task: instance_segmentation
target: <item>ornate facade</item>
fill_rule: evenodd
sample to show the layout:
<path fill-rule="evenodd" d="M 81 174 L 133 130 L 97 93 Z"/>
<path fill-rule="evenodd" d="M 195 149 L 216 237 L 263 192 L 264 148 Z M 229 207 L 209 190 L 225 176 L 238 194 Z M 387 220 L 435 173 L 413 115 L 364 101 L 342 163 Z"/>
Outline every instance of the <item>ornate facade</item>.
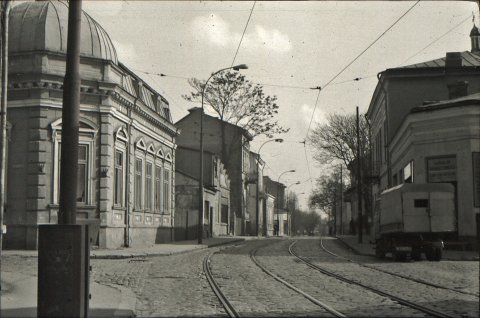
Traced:
<path fill-rule="evenodd" d="M 103 248 L 146 245 L 168 241 L 173 238 L 174 202 L 175 140 L 178 133 L 172 122 L 168 101 L 117 60 L 115 48 L 108 35 L 99 24 L 84 12 L 82 16 L 81 35 L 81 89 L 77 221 L 91 224 L 93 243 Z M 7 201 L 4 221 L 7 227 L 5 242 L 6 248 L 37 248 L 37 224 L 57 223 L 58 205 L 60 192 L 59 172 L 62 126 L 62 100 L 65 69 L 68 8 L 64 2 L 43 1 L 22 3 L 14 6 L 10 14 L 8 111 L 9 134 L 7 170 Z"/>

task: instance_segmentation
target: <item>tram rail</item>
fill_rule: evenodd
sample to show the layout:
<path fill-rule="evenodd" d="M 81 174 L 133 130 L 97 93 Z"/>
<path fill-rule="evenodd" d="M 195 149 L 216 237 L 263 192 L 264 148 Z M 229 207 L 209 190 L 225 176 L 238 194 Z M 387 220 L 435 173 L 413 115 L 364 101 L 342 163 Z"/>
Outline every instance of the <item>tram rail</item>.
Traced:
<path fill-rule="evenodd" d="M 451 318 L 456 317 L 446 313 L 427 307 L 421 305 L 391 294 L 375 288 L 347 278 L 319 266 L 313 263 L 307 259 L 296 254 L 292 247 L 298 242 L 294 241 L 289 247 L 289 251 L 291 255 L 295 257 L 306 265 L 315 270 L 321 273 L 337 279 L 344 282 L 361 287 L 382 296 L 390 299 L 399 303 L 403 305 L 414 309 L 435 317 L 447 318 Z"/>
<path fill-rule="evenodd" d="M 322 239 L 320 239 L 320 247 L 327 253 L 338 258 L 343 259 L 351 263 L 354 263 L 360 266 L 397 277 L 412 281 L 418 283 L 423 284 L 428 286 L 451 291 L 458 293 L 479 297 L 478 294 L 465 291 L 458 290 L 448 287 L 429 282 L 424 280 L 415 278 L 381 269 L 371 266 L 358 262 L 346 257 L 337 254 L 327 249 L 324 245 Z"/>

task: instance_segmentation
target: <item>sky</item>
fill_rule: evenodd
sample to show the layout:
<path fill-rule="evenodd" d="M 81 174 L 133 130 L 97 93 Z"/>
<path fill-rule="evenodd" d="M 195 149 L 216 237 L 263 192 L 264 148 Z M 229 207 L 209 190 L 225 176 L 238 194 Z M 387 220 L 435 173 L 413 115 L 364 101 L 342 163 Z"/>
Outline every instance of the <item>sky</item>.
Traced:
<path fill-rule="evenodd" d="M 249 81 L 264 85 L 264 92 L 277 96 L 280 108 L 278 118 L 280 125 L 291 130 L 287 133 L 275 137 L 285 139 L 283 143 L 268 143 L 262 148 L 261 157 L 268 163 L 264 173 L 275 181 L 285 171 L 295 169 L 294 173 L 283 174 L 280 181 L 299 196 L 300 207 L 306 210 L 308 197 L 315 185 L 315 179 L 329 171 L 328 166 L 314 161 L 312 147 L 301 143 L 316 125 L 323 124 L 330 113 L 355 114 L 357 105 L 362 113 L 366 113 L 377 82 L 377 74 L 386 69 L 444 57 L 446 52 L 470 50 L 470 34 L 473 14 L 478 27 L 478 7 L 475 2 L 455 1 L 307 1 L 259 1 L 255 2 L 243 1 L 92 1 L 84 0 L 83 7 L 109 34 L 117 50 L 119 60 L 165 97 L 169 102 L 174 123 L 189 113 L 187 109 L 201 105 L 185 101 L 181 96 L 192 91 L 186 79 L 194 77 L 205 80 L 211 73 L 234 64 L 248 64 L 248 70 L 241 71 Z M 332 81 L 335 76 L 382 34 L 384 35 L 349 67 Z M 259 136 L 251 144 L 251 150 L 256 151 L 268 138 Z M 308 89 L 317 86 L 324 87 L 321 91 Z M 168 75 L 162 78 L 151 73 Z M 403 15 L 402 19 L 389 29 Z"/>

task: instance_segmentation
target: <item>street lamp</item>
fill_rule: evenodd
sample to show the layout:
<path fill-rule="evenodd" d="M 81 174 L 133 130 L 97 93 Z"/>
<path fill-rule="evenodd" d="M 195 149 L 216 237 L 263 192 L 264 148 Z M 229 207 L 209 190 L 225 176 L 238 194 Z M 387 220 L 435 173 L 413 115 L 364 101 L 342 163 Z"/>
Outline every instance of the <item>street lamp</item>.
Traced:
<path fill-rule="evenodd" d="M 224 68 L 212 73 L 205 83 L 202 89 L 201 100 L 200 125 L 200 146 L 199 155 L 200 159 L 199 166 L 200 164 L 199 171 L 199 210 L 197 234 L 198 236 L 198 244 L 202 244 L 203 232 L 203 217 L 204 213 L 203 184 L 203 126 L 204 104 L 204 100 L 205 90 L 210 79 L 217 74 L 223 71 L 231 69 L 238 71 L 242 69 L 248 69 L 247 65 L 243 64 L 225 68 Z"/>
<path fill-rule="evenodd" d="M 260 175 L 259 170 L 260 152 L 263 146 L 268 143 L 271 142 L 277 142 L 282 143 L 284 140 L 280 138 L 275 138 L 277 139 L 271 139 L 264 142 L 260 147 L 257 154 L 257 175 L 256 196 L 256 231 L 257 237 L 259 234 L 259 195 Z M 264 222 L 265 226 L 264 231 L 266 237 L 268 234 L 266 227 L 266 213 L 264 213 Z M 261 174 L 263 179 L 263 166 L 262 170 Z"/>
<path fill-rule="evenodd" d="M 277 236 L 279 236 L 280 225 L 279 214 L 279 193 L 280 179 L 284 174 L 288 173 L 295 172 L 295 170 L 289 170 L 280 174 L 278 178 L 277 185 L 277 212 L 276 210 L 277 218 L 277 223 L 278 221 L 277 230 Z"/>

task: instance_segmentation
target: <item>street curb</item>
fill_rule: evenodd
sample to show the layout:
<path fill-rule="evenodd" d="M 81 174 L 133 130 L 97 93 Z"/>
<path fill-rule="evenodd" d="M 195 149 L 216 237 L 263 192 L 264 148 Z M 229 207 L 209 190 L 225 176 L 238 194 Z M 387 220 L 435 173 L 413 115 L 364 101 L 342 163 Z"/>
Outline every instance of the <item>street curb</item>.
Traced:
<path fill-rule="evenodd" d="M 242 242 L 245 242 L 245 239 L 235 239 L 237 240 L 233 240 L 224 242 L 216 243 L 209 245 L 208 244 L 208 248 L 210 248 L 214 247 L 227 245 L 234 244 Z"/>
<path fill-rule="evenodd" d="M 120 255 L 108 254 L 110 255 L 90 255 L 90 259 L 119 259 L 117 260 L 123 259 L 142 258 L 151 257 L 164 256 L 179 255 L 196 251 L 208 248 L 227 245 L 234 244 L 245 241 L 245 239 L 235 239 L 237 240 L 225 241 L 226 242 L 213 243 L 209 245 L 204 245 L 197 247 L 193 249 L 189 249 L 181 251 L 164 253 L 160 252 L 156 253 L 157 252 L 145 253 L 139 253 Z"/>
<path fill-rule="evenodd" d="M 361 252 L 355 248 L 351 246 L 347 243 L 341 238 L 340 237 L 336 237 L 339 241 L 349 249 L 355 253 L 355 254 L 365 256 L 375 257 L 375 255 L 374 254 L 364 253 Z M 458 259 L 446 257 L 447 256 L 443 256 L 442 260 L 451 261 L 479 261 L 480 259 L 480 257 L 475 257 L 471 259 L 467 258 Z"/>
<path fill-rule="evenodd" d="M 351 246 L 342 239 L 343 238 L 336 237 L 339 241 L 349 249 L 355 253 L 355 254 L 364 256 L 368 256 L 375 257 L 375 256 L 372 252 L 372 254 L 367 253 L 363 253 Z"/>

